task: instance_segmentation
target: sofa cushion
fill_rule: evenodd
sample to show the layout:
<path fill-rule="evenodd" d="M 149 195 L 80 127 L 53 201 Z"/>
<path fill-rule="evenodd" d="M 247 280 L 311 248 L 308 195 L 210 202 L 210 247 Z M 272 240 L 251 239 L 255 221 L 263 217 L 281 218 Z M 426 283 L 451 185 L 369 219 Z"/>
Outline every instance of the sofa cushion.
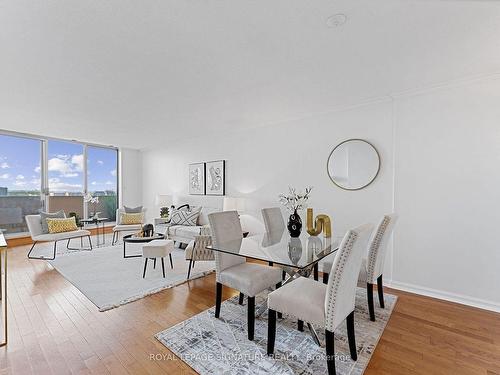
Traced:
<path fill-rule="evenodd" d="M 42 233 L 44 234 L 48 234 L 49 230 L 48 225 L 46 219 L 49 218 L 65 218 L 66 216 L 64 210 L 61 210 L 54 213 L 41 212 L 40 214 L 42 229 Z"/>
<path fill-rule="evenodd" d="M 188 238 L 193 238 L 196 236 L 200 235 L 201 226 L 177 226 L 175 233 L 176 236 Z"/>
<path fill-rule="evenodd" d="M 57 241 L 65 239 L 75 238 L 87 236 L 90 236 L 91 232 L 87 230 L 78 230 L 76 231 L 66 232 L 54 234 L 43 234 L 36 236 L 33 237 L 33 240 L 38 241 Z"/>
<path fill-rule="evenodd" d="M 127 231 L 137 231 L 142 229 L 142 225 L 141 224 L 131 225 L 117 224 L 113 229 L 114 232 Z"/>

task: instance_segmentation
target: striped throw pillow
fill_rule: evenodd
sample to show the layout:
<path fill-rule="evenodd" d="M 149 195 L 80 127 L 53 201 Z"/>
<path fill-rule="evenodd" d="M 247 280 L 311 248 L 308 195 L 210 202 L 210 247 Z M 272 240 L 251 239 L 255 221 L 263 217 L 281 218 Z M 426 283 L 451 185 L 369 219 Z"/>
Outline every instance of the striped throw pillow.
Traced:
<path fill-rule="evenodd" d="M 121 216 L 121 224 L 127 225 L 142 224 L 143 222 L 143 213 L 123 213 Z"/>
<path fill-rule="evenodd" d="M 48 227 L 49 233 L 51 234 L 67 232 L 79 230 L 77 229 L 75 217 L 71 217 L 69 218 L 48 218 L 46 219 Z"/>
<path fill-rule="evenodd" d="M 200 215 L 201 207 L 195 209 L 189 210 L 178 210 L 174 209 L 171 214 L 171 219 L 170 223 L 173 225 L 196 226 L 199 215 Z"/>

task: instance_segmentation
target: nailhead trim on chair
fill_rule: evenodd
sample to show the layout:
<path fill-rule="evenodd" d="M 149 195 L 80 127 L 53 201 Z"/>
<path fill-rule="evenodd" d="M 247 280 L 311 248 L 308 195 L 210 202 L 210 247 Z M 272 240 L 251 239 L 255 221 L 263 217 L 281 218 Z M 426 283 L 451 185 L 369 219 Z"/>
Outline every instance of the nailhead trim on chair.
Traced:
<path fill-rule="evenodd" d="M 390 216 L 385 215 L 383 220 L 379 226 L 375 237 L 370 245 L 368 261 L 367 268 L 367 282 L 371 283 L 375 283 L 377 278 L 377 277 L 381 275 L 374 275 L 374 271 L 375 265 L 382 240 L 388 226 L 391 220 Z"/>
<path fill-rule="evenodd" d="M 346 263 L 352 251 L 354 243 L 358 236 L 357 232 L 351 231 L 345 245 L 345 250 L 343 250 L 341 254 L 334 273 L 330 277 L 331 288 L 329 288 L 328 302 L 327 307 L 325 328 L 333 333 L 335 329 L 333 318 L 336 304 L 336 299 L 340 285 L 340 281 L 345 268 Z"/>

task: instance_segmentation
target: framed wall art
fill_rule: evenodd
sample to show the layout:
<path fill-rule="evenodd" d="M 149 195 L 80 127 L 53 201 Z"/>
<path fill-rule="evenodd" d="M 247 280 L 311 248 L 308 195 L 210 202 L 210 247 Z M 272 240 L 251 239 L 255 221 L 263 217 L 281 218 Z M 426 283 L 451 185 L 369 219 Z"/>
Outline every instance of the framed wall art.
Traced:
<path fill-rule="evenodd" d="M 195 163 L 189 165 L 189 187 L 188 192 L 192 195 L 205 195 L 205 163 Z"/>
<path fill-rule="evenodd" d="M 218 160 L 205 163 L 206 165 L 206 195 L 217 195 L 221 196 L 225 195 L 225 160 Z"/>

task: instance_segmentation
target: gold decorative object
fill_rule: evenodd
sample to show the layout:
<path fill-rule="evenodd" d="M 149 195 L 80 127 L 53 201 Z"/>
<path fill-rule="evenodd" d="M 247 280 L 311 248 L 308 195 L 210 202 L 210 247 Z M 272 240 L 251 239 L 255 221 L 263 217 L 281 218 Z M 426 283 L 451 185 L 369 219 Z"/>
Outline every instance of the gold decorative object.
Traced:
<path fill-rule="evenodd" d="M 324 237 L 329 238 L 331 237 L 331 221 L 328 215 L 324 214 L 317 215 L 313 222 L 313 209 L 308 207 L 307 212 L 307 232 L 312 236 L 316 236 L 323 232 L 324 232 Z"/>

